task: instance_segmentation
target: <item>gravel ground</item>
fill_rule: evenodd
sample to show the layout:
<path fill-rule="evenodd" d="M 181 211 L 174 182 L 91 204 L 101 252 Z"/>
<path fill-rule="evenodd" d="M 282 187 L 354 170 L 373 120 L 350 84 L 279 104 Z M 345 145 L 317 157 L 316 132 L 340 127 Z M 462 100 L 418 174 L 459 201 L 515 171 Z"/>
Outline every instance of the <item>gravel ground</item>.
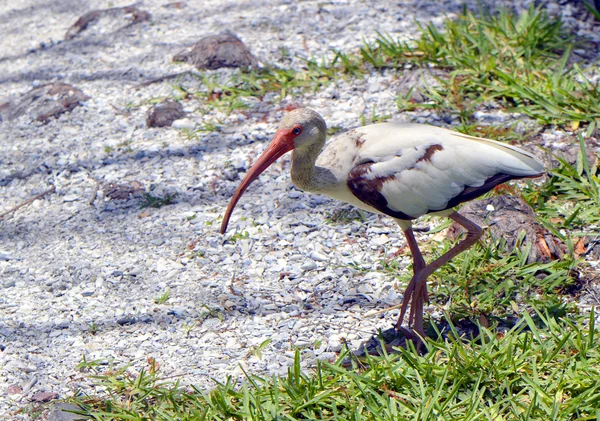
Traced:
<path fill-rule="evenodd" d="M 302 98 L 286 97 L 281 104 L 260 103 L 245 113 L 199 115 L 193 98 L 182 102 L 190 116 L 180 127 L 192 127 L 214 118 L 223 119 L 219 131 L 189 138 L 177 128 L 145 128 L 145 114 L 154 98 L 165 98 L 173 92 L 168 81 L 139 88 L 140 83 L 158 76 L 192 69 L 189 65 L 172 63 L 171 57 L 203 36 L 228 29 L 240 36 L 260 62 L 294 67 L 300 62 L 281 53 L 286 49 L 294 56 L 324 56 L 332 48 L 351 50 L 380 31 L 407 38 L 415 32 L 415 21 L 438 23 L 462 9 L 459 1 L 406 0 L 394 2 L 350 0 L 332 1 L 188 1 L 184 8 L 164 7 L 168 0 L 146 0 L 138 7 L 151 13 L 151 20 L 119 29 L 104 23 L 102 30 L 91 27 L 70 41 L 64 41 L 67 29 L 84 13 L 94 9 L 128 5 L 123 1 L 52 0 L 5 0 L 0 5 L 0 103 L 16 99 L 34 87 L 56 81 L 74 84 L 90 97 L 83 105 L 45 124 L 33 123 L 28 116 L 0 123 L 0 213 L 55 185 L 56 191 L 0 220 L 0 419 L 27 419 L 27 415 L 13 413 L 39 392 L 54 392 L 63 398 L 91 383 L 76 367 L 84 359 L 129 363 L 134 371 L 146 366 L 148 357 L 155 357 L 166 376 L 181 376 L 182 382 L 202 385 L 242 372 L 284 372 L 292 361 L 295 347 L 302 347 L 306 362 L 334 358 L 343 338 L 356 347 L 379 327 L 388 328 L 398 313 L 377 311 L 400 303 L 399 289 L 392 278 L 377 271 L 380 260 L 397 252 L 405 243 L 400 231 L 387 219 L 368 214 L 366 222 L 325 223 L 330 215 L 350 208 L 323 197 L 303 193 L 293 187 L 288 176 L 289 160 L 283 159 L 257 180 L 240 202 L 225 238 L 218 233 L 218 221 L 236 185 L 274 132 L 285 105 L 297 102 L 318 110 L 330 125 L 348 129 L 360 124 L 360 115 L 391 114 L 397 119 L 435 123 L 440 118 L 428 112 L 399 114 L 393 98 L 399 83 L 395 76 L 378 73 L 361 80 L 344 81 Z M 111 200 L 102 187 L 107 183 L 128 184 L 158 196 L 175 195 L 174 204 L 157 208 L 139 209 L 144 199 L 139 193 L 127 200 Z M 561 14 L 582 33 L 596 38 L 590 19 L 580 20 L 581 7 L 548 2 L 549 11 Z M 547 132 L 547 139 L 560 142 L 560 133 Z M 266 339 L 271 341 L 259 354 L 255 351 Z M 224 78 L 231 70 L 213 72 Z M 157 299 L 168 290 L 166 302 Z M 188 76 L 184 83 L 199 83 Z"/>

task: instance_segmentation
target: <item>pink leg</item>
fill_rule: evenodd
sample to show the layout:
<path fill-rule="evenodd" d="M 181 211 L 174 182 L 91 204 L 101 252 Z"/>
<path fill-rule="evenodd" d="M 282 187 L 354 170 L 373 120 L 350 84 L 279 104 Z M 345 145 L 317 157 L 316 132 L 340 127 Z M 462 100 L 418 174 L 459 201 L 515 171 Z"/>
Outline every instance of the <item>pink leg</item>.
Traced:
<path fill-rule="evenodd" d="M 446 253 L 435 260 L 428 265 L 426 265 L 413 234 L 412 229 L 409 228 L 404 230 L 410 250 L 413 256 L 413 264 L 414 274 L 405 291 L 400 316 L 395 327 L 398 331 L 403 323 L 409 300 L 411 303 L 411 309 L 409 315 L 409 323 L 420 336 L 424 337 L 423 314 L 424 301 L 428 301 L 428 297 L 426 280 L 433 272 L 448 262 L 457 255 L 466 250 L 476 243 L 482 235 L 482 229 L 474 223 L 456 212 L 448 216 L 467 230 L 467 235 L 465 239 L 460 242 Z"/>

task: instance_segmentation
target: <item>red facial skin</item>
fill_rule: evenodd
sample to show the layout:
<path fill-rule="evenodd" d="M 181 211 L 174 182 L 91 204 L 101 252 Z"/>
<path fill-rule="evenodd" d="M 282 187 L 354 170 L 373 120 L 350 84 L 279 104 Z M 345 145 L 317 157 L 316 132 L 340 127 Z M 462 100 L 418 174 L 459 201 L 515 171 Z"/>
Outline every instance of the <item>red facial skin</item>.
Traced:
<path fill-rule="evenodd" d="M 300 126 L 295 126 L 289 129 L 283 129 L 277 130 L 275 136 L 267 148 L 253 165 L 235 192 L 228 206 L 223 219 L 220 230 L 221 234 L 225 234 L 229 221 L 230 217 L 237 203 L 245 191 L 254 180 L 281 156 L 295 148 L 294 139 L 301 133 L 302 129 Z"/>

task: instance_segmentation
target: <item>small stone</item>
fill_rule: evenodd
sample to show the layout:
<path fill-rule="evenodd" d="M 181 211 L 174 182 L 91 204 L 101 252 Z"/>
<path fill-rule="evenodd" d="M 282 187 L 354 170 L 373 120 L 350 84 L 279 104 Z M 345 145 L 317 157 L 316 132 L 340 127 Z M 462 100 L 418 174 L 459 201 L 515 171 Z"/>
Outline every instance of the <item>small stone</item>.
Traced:
<path fill-rule="evenodd" d="M 320 262 L 325 262 L 329 260 L 330 259 L 326 256 L 318 252 L 314 251 L 310 253 L 309 257 L 314 260 Z"/>
<path fill-rule="evenodd" d="M 182 106 L 179 102 L 168 100 L 155 105 L 148 110 L 146 116 L 146 123 L 147 127 L 162 127 L 171 126 L 174 121 L 181 119 L 185 117 L 185 113 Z"/>
<path fill-rule="evenodd" d="M 37 367 L 33 365 L 25 365 L 22 369 L 23 372 L 29 374 L 37 371 Z"/>
<path fill-rule="evenodd" d="M 7 387 L 7 392 L 10 396 L 10 394 L 21 394 L 23 391 L 22 387 L 18 385 L 11 385 Z"/>
<path fill-rule="evenodd" d="M 60 402 L 55 404 L 47 416 L 46 421 L 79 421 L 90 418 L 77 414 L 69 411 L 79 411 L 83 410 L 79 406 L 68 403 Z"/>
<path fill-rule="evenodd" d="M 127 200 L 135 197 L 139 197 L 143 195 L 142 184 L 136 181 L 130 181 L 132 182 L 118 183 L 108 183 L 103 186 L 102 189 L 105 197 L 115 200 Z"/>
<path fill-rule="evenodd" d="M 488 113 L 481 111 L 476 111 L 474 114 L 474 118 L 481 121 L 488 122 L 500 123 L 504 122 L 507 118 L 508 117 L 504 114 L 500 113 Z"/>
<path fill-rule="evenodd" d="M 183 318 L 186 312 L 186 309 L 182 307 L 175 307 L 177 308 L 173 308 L 166 314 L 171 315 L 172 315 L 178 318 Z"/>
<path fill-rule="evenodd" d="M 183 119 L 178 119 L 173 121 L 171 125 L 171 127 L 178 129 L 194 130 L 196 126 L 195 122 L 187 118 L 181 118 Z"/>
<path fill-rule="evenodd" d="M 51 83 L 33 89 L 22 96 L 18 102 L 10 103 L 5 109 L 6 116 L 8 120 L 13 120 L 23 115 L 31 116 L 33 120 L 45 123 L 61 114 L 72 110 L 83 102 L 91 98 L 77 88 L 71 85 L 63 83 Z"/>
<path fill-rule="evenodd" d="M 258 67 L 258 62 L 241 40 L 237 36 L 227 31 L 221 34 L 208 36 L 198 41 L 190 51 L 183 51 L 177 54 L 173 57 L 173 61 L 191 63 L 198 69 L 208 69 L 213 70 L 225 67 L 231 67 L 236 68 L 241 67 L 245 68 L 250 67 L 254 68 Z"/>
<path fill-rule="evenodd" d="M 57 320 L 55 323 L 55 327 L 58 329 L 68 329 L 70 325 L 70 321 L 68 320 Z"/>
<path fill-rule="evenodd" d="M 71 195 L 66 195 L 63 197 L 63 201 L 66 202 L 73 202 L 79 200 L 80 197 L 78 195 L 74 194 L 69 194 Z"/>
<path fill-rule="evenodd" d="M 316 269 L 317 267 L 316 263 L 315 263 L 312 261 L 308 261 L 302 265 L 301 268 L 303 270 L 308 271 Z"/>
<path fill-rule="evenodd" d="M 35 402 L 44 403 L 58 398 L 59 397 L 58 393 L 52 392 L 39 392 L 35 394 L 34 394 L 31 400 Z"/>
<path fill-rule="evenodd" d="M 28 391 L 38 382 L 38 380 L 37 376 L 33 376 L 26 384 L 25 382 L 23 389 L 24 393 L 30 392 Z"/>
<path fill-rule="evenodd" d="M 153 320 L 151 316 L 146 314 L 145 315 L 141 315 L 139 318 L 139 321 L 143 323 L 151 323 Z"/>
<path fill-rule="evenodd" d="M 88 297 L 93 296 L 95 291 L 93 290 L 85 290 L 87 291 L 83 291 L 82 294 L 83 297 Z"/>
<path fill-rule="evenodd" d="M 117 324 L 122 325 L 126 325 L 133 324 L 137 322 L 137 320 L 135 317 L 131 316 L 125 316 L 121 318 L 120 317 L 117 321 Z"/>

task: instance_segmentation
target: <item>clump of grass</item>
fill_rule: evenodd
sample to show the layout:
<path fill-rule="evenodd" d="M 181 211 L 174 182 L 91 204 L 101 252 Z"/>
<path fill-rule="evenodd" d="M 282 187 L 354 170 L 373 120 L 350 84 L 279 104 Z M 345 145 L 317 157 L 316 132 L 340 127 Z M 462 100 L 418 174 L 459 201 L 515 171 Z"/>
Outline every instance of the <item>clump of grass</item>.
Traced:
<path fill-rule="evenodd" d="M 170 291 L 169 289 L 165 289 L 165 291 L 161 294 L 157 296 L 154 300 L 155 303 L 158 304 L 163 304 L 167 302 L 170 298 Z"/>
<path fill-rule="evenodd" d="M 80 395 L 74 400 L 83 408 L 81 412 L 97 420 L 243 420 L 295 420 L 310 419 L 333 420 L 389 420 L 408 419 L 431 420 L 500 420 L 504 419 L 531 420 L 559 419 L 564 420 L 596 419 L 600 389 L 600 342 L 594 325 L 595 314 L 573 321 L 552 318 L 540 312 L 536 323 L 527 313 L 518 325 L 502 334 L 482 328 L 478 337 L 472 340 L 464 340 L 454 329 L 447 338 L 430 339 L 426 344 L 427 352 L 421 355 L 411 350 L 399 350 L 399 354 L 368 358 L 361 367 L 346 369 L 341 366 L 342 358 L 332 364 L 321 361 L 311 373 L 302 372 L 298 351 L 286 377 L 266 377 L 248 375 L 242 384 L 231 378 L 216 384 L 214 390 L 206 392 L 195 387 L 186 387 L 161 379 L 156 361 L 135 376 L 126 369 L 95 374 L 95 380 L 107 392 L 103 397 Z"/>
<path fill-rule="evenodd" d="M 462 123 L 454 128 L 458 131 L 473 136 L 487 138 L 510 143 L 525 143 L 533 138 L 537 131 L 538 130 L 527 130 L 523 132 L 516 130 L 517 123 L 509 125 L 485 125 L 473 123 L 471 124 Z"/>
<path fill-rule="evenodd" d="M 144 201 L 140 205 L 140 209 L 144 209 L 149 207 L 156 208 L 160 208 L 167 205 L 173 204 L 174 202 L 175 195 L 168 194 L 163 197 L 154 195 L 150 192 L 146 192 L 144 195 Z"/>
<path fill-rule="evenodd" d="M 534 305 L 553 312 L 557 305 L 563 307 L 561 293 L 576 281 L 571 277 L 578 261 L 569 257 L 544 263 L 527 263 L 531 243 L 522 248 L 522 237 L 511 252 L 505 251 L 505 241 L 488 239 L 456 257 L 433 274 L 428 281 L 430 302 L 434 304 L 446 304 L 445 310 L 454 321 L 467 321 L 476 322 L 483 319 L 509 321 L 519 317 L 523 306 L 528 307 Z M 399 268 L 398 259 L 382 262 L 383 270 L 397 276 L 408 284 L 410 273 Z M 452 246 L 451 242 L 445 241 L 442 247 L 433 251 L 432 260 L 446 252 Z"/>
<path fill-rule="evenodd" d="M 578 231 L 589 232 L 595 227 L 597 232 L 600 221 L 600 180 L 598 174 L 598 158 L 593 162 L 588 161 L 584 136 L 581 133 L 578 137 L 580 149 L 576 163 L 572 165 L 560 156 L 554 156 L 560 162 L 558 167 L 549 171 L 550 179 L 543 185 L 536 188 L 527 187 L 523 191 L 524 197 L 534 208 L 541 222 L 553 233 L 563 239 L 567 239 L 560 229 L 565 229 L 574 232 Z M 589 126 L 593 129 L 594 125 Z"/>
<path fill-rule="evenodd" d="M 569 34 L 560 19 L 554 20 L 543 11 L 532 6 L 518 17 L 505 9 L 495 14 L 483 11 L 478 15 L 466 11 L 457 19 L 445 21 L 444 31 L 431 24 L 425 26 L 419 25 L 420 35 L 415 42 L 404 42 L 380 33 L 374 42 L 365 42 L 359 53 L 331 50 L 331 57 L 320 59 L 302 59 L 303 65 L 298 68 L 281 68 L 273 65 L 247 72 L 233 72 L 226 80 L 222 80 L 215 74 L 194 74 L 202 81 L 202 88 L 196 91 L 179 85 L 173 86 L 173 95 L 179 98 L 192 96 L 201 99 L 201 111 L 217 110 L 229 113 L 251 108 L 256 101 L 277 100 L 290 96 L 300 96 L 307 92 L 313 92 L 344 77 L 362 77 L 374 69 L 397 69 L 403 71 L 407 65 L 441 68 L 446 74 L 438 77 L 439 84 L 427 86 L 422 94 L 427 100 L 416 104 L 411 98 L 411 92 L 397 97 L 399 109 L 435 108 L 446 114 L 458 114 L 464 124 L 469 124 L 475 110 L 492 103 L 505 109 L 526 114 L 543 123 L 570 124 L 574 130 L 583 122 L 600 121 L 600 88 L 586 77 L 585 69 L 573 61 L 571 55 L 573 47 L 583 43 Z M 389 117 L 373 115 L 370 119 L 363 115 L 362 124 L 382 121 Z"/>
<path fill-rule="evenodd" d="M 359 221 L 364 222 L 366 221 L 366 217 L 363 211 L 359 209 L 355 208 L 346 207 L 339 210 L 333 212 L 326 215 L 325 222 L 331 224 L 347 224 L 353 221 Z"/>
<path fill-rule="evenodd" d="M 600 119 L 600 88 L 588 80 L 579 64 L 569 64 L 574 38 L 568 34 L 561 21 L 552 19 L 544 12 L 532 7 L 517 17 L 504 9 L 496 15 L 483 12 L 480 17 L 468 11 L 455 20 L 447 20 L 443 31 L 438 30 L 434 25 L 420 26 L 421 34 L 415 43 L 402 42 L 382 34 L 372 43 L 366 43 L 361 50 L 362 58 L 376 68 L 402 68 L 407 64 L 439 67 L 448 71 L 447 77 L 441 77 L 439 86 L 429 86 L 426 93 L 428 101 L 424 106 L 432 107 L 459 114 L 464 122 L 468 122 L 475 108 L 489 101 L 496 101 L 506 108 L 526 114 L 544 123 L 590 122 Z M 399 102 L 406 105 L 401 97 Z M 416 108 L 422 104 L 412 104 Z"/>
<path fill-rule="evenodd" d="M 314 91 L 336 79 L 338 74 L 347 74 L 355 71 L 344 67 L 340 69 L 335 60 L 328 64 L 314 60 L 305 60 L 305 64 L 301 69 L 283 68 L 271 66 L 246 72 L 234 72 L 226 81 L 220 81 L 217 75 L 200 74 L 196 76 L 202 81 L 203 88 L 193 93 L 195 97 L 202 100 L 203 108 L 206 112 L 211 109 L 216 109 L 229 114 L 234 111 L 244 110 L 251 106 L 250 98 L 255 98 L 262 101 L 268 93 L 277 93 L 278 98 L 284 98 L 289 95 L 299 95 L 307 91 Z M 178 89 L 188 92 L 187 88 L 182 87 Z M 348 57 L 339 52 L 338 57 Z"/>

